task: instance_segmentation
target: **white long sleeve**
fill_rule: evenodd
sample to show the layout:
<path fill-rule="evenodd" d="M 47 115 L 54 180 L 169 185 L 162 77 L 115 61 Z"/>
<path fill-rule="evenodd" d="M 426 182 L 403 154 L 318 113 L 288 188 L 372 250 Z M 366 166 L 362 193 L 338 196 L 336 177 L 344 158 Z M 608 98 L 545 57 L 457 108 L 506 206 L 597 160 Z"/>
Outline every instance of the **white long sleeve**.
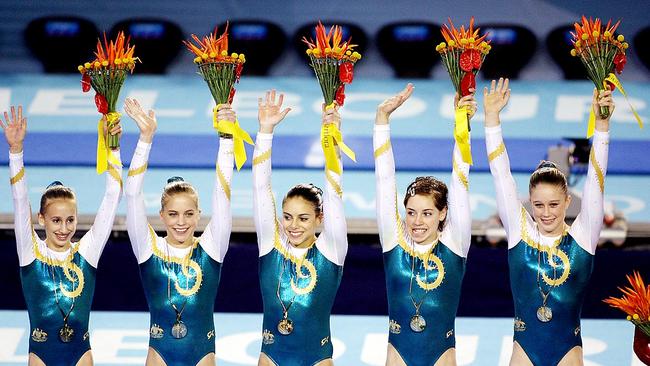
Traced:
<path fill-rule="evenodd" d="M 603 223 L 604 209 L 604 182 L 608 164 L 609 132 L 603 132 L 595 131 L 592 142 L 588 172 L 582 195 L 581 209 L 579 214 L 569 230 L 570 234 L 582 248 L 593 255 L 595 253 Z"/>
<path fill-rule="evenodd" d="M 452 156 L 452 165 L 453 167 L 451 181 L 449 185 L 447 219 L 446 223 L 441 234 L 441 242 L 459 256 L 466 258 L 470 248 L 471 240 L 471 210 L 469 196 L 469 174 L 470 166 L 463 161 L 457 144 L 455 144 Z"/>
<path fill-rule="evenodd" d="M 261 257 L 269 253 L 280 238 L 279 223 L 276 216 L 276 206 L 271 184 L 271 175 L 272 171 L 271 162 L 272 142 L 273 134 L 258 133 L 256 137 L 253 164 L 253 188 L 254 220 L 257 236 L 259 255 Z"/>
<path fill-rule="evenodd" d="M 506 232 L 508 240 L 508 249 L 513 248 L 521 239 L 521 221 L 522 213 L 525 217 L 529 232 L 533 232 L 535 226 L 531 217 L 524 209 L 517 195 L 517 190 L 515 182 L 510 170 L 510 165 L 509 160 L 503 139 L 501 126 L 485 127 L 485 133 L 486 145 L 490 169 L 495 185 L 496 196 L 498 213 Z"/>
<path fill-rule="evenodd" d="M 132 158 L 125 187 L 125 193 L 127 204 L 127 229 L 133 251 L 139 264 L 144 263 L 152 254 L 152 239 L 149 228 L 144 200 L 143 188 L 144 174 L 147 168 L 148 157 L 151 147 L 151 143 L 147 143 L 139 140 Z"/>
<path fill-rule="evenodd" d="M 15 154 L 11 153 L 9 155 L 10 179 L 12 191 L 14 207 L 14 226 L 16 243 L 19 261 L 19 265 L 24 267 L 31 263 L 35 258 L 32 246 L 32 238 L 33 232 L 32 221 L 32 217 L 27 188 L 25 171 L 23 161 L 23 152 Z"/>
<path fill-rule="evenodd" d="M 374 125 L 373 142 L 375 162 L 376 194 L 376 212 L 380 241 L 383 253 L 391 250 L 400 242 L 404 242 L 404 236 L 403 223 L 399 214 L 397 198 L 394 157 L 390 139 L 390 129 L 389 125 Z"/>
<path fill-rule="evenodd" d="M 342 198 L 343 194 L 340 175 L 325 168 L 325 189 L 323 199 L 323 229 L 316 241 L 316 245 L 320 252 L 330 261 L 342 267 L 348 250 L 347 230 L 347 226 Z M 340 151 L 337 146 L 337 157 L 339 166 L 342 166 Z"/>
<path fill-rule="evenodd" d="M 212 198 L 212 216 L 200 239 L 200 244 L 210 257 L 216 261 L 222 263 L 228 249 L 232 225 L 231 196 L 231 183 L 234 165 L 233 140 L 225 138 L 220 138 L 216 172 Z"/>
<path fill-rule="evenodd" d="M 79 252 L 86 260 L 90 264 L 96 268 L 109 236 L 112 230 L 115 216 L 122 192 L 122 169 L 120 151 L 111 152 L 120 163 L 119 165 L 115 165 L 109 162 L 108 168 L 105 174 L 106 178 L 106 189 L 105 194 L 94 220 L 93 224 L 90 229 L 80 240 L 79 245 Z"/>

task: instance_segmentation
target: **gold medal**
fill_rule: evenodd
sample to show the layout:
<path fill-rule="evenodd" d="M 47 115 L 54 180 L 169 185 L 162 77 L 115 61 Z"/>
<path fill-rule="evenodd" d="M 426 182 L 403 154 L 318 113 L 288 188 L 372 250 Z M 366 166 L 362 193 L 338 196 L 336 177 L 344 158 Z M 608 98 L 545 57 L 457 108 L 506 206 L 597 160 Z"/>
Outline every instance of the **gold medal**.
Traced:
<path fill-rule="evenodd" d="M 426 320 L 421 315 L 417 314 L 413 316 L 412 315 L 410 322 L 410 327 L 414 332 L 419 333 L 423 331 L 426 327 Z"/>
<path fill-rule="evenodd" d="M 292 333 L 294 328 L 293 323 L 290 319 L 286 318 L 283 318 L 278 324 L 277 328 L 280 334 L 284 335 L 288 335 Z"/>
<path fill-rule="evenodd" d="M 59 332 L 59 336 L 60 340 L 64 343 L 68 343 L 71 342 L 74 335 L 74 329 L 70 327 L 67 323 L 64 322 L 64 324 L 62 328 L 60 328 Z"/>

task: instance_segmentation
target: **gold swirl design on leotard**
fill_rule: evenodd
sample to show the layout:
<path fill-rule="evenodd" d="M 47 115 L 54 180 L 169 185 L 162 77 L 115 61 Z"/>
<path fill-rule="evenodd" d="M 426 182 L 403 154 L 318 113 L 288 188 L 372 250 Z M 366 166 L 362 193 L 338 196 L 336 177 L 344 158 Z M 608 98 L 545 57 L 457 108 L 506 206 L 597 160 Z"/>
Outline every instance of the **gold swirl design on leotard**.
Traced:
<path fill-rule="evenodd" d="M 70 291 L 65 287 L 62 281 L 59 284 L 60 291 L 65 296 L 69 298 L 76 298 L 82 294 L 85 284 L 85 280 L 83 272 L 79 266 L 75 263 L 72 260 L 79 247 L 79 243 L 75 246 L 71 245 L 69 253 L 64 260 L 58 260 L 43 254 L 40 250 L 34 230 L 32 228 L 32 245 L 34 254 L 36 259 L 48 265 L 61 268 L 64 275 L 72 285 Z"/>
<path fill-rule="evenodd" d="M 388 140 L 385 142 L 379 147 L 374 151 L 374 158 L 376 159 L 386 152 L 391 148 L 391 142 L 392 141 Z"/>
<path fill-rule="evenodd" d="M 521 208 L 521 232 L 522 240 L 529 246 L 547 254 L 548 258 L 548 262 L 552 269 L 556 269 L 560 267 L 560 264 L 555 261 L 554 256 L 560 259 L 562 267 L 562 272 L 560 276 L 556 278 L 551 278 L 543 272 L 542 275 L 544 282 L 550 286 L 560 286 L 567 280 L 570 274 L 570 261 L 567 254 L 558 247 L 558 246 L 568 233 L 567 229 L 563 233 L 551 246 L 545 246 L 534 240 L 528 233 L 526 218 L 527 213 L 523 205 Z"/>
<path fill-rule="evenodd" d="M 179 279 L 175 277 L 174 282 L 176 291 L 181 295 L 187 297 L 194 295 L 201 288 L 203 276 L 202 270 L 199 264 L 192 259 L 192 255 L 198 244 L 198 239 L 195 239 L 189 252 L 182 258 L 175 257 L 161 251 L 157 246 L 157 235 L 153 229 L 149 224 L 149 231 L 152 243 L 152 251 L 154 255 L 164 261 L 177 264 L 181 266 L 181 271 L 188 281 L 194 277 L 194 283 L 191 287 L 187 288 L 182 287 L 179 283 Z M 190 273 L 190 269 L 194 271 L 194 276 Z"/>
<path fill-rule="evenodd" d="M 10 178 L 10 182 L 12 186 L 13 185 L 20 181 L 24 176 L 25 174 L 25 169 L 23 166 L 16 175 Z"/>
<path fill-rule="evenodd" d="M 445 274 L 445 270 L 444 265 L 442 261 L 438 256 L 431 252 L 427 254 L 427 259 L 423 261 L 424 268 L 428 271 L 438 270 L 438 274 L 437 277 L 432 283 L 426 282 L 426 278 L 423 280 L 421 279 L 419 273 L 416 277 L 416 281 L 419 287 L 427 291 L 432 290 L 440 286 L 443 281 Z M 432 246 L 436 247 L 437 243 Z"/>
<path fill-rule="evenodd" d="M 501 142 L 494 151 L 490 152 L 488 156 L 488 161 L 491 162 L 501 155 L 501 154 L 505 152 L 505 146 L 503 142 Z"/>
<path fill-rule="evenodd" d="M 218 179 L 221 186 L 228 200 L 230 201 L 231 197 L 231 189 L 230 185 L 226 179 L 225 175 L 223 173 L 220 168 L 218 164 L 217 163 L 216 170 Z"/>
<path fill-rule="evenodd" d="M 464 173 L 459 167 L 456 161 L 456 157 L 452 158 L 452 171 L 456 173 L 459 179 L 459 180 L 465 188 L 467 191 L 469 188 L 469 184 L 467 176 Z"/>
<path fill-rule="evenodd" d="M 603 171 L 595 156 L 595 153 L 593 148 L 592 147 L 590 154 L 590 162 L 592 165 L 594 169 L 600 190 L 601 193 L 605 192 L 604 191 L 604 176 Z"/>

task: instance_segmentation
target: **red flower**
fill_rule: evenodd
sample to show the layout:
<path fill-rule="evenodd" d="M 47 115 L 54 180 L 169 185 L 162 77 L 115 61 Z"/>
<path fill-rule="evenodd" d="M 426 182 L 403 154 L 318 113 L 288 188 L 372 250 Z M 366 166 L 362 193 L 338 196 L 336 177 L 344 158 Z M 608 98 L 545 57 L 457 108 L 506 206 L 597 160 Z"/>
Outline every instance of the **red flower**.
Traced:
<path fill-rule="evenodd" d="M 102 94 L 96 93 L 95 96 L 95 102 L 98 112 L 102 114 L 107 114 L 108 112 L 108 103 L 106 99 Z"/>
<path fill-rule="evenodd" d="M 463 71 L 470 72 L 474 69 L 480 69 L 481 65 L 481 55 L 479 51 L 475 49 L 465 49 L 460 56 L 459 65 Z"/>
<path fill-rule="evenodd" d="M 232 104 L 236 91 L 236 90 L 233 86 L 230 91 L 228 101 L 229 104 Z"/>
<path fill-rule="evenodd" d="M 87 92 L 90 90 L 91 86 L 91 80 L 90 76 L 86 73 L 84 71 L 81 82 L 82 90 L 83 92 Z"/>
<path fill-rule="evenodd" d="M 337 90 L 335 95 L 335 99 L 337 103 L 339 106 L 343 106 L 345 98 L 345 84 L 341 84 Z"/>
<path fill-rule="evenodd" d="M 343 62 L 339 67 L 339 77 L 341 81 L 342 82 L 346 84 L 352 83 L 353 79 L 353 64 L 350 62 Z"/>
<path fill-rule="evenodd" d="M 468 90 L 471 89 L 475 89 L 476 83 L 475 76 L 473 72 L 467 72 L 463 77 L 460 84 L 461 92 L 461 97 L 464 96 L 470 95 L 472 93 Z"/>
<path fill-rule="evenodd" d="M 627 60 L 625 54 L 621 52 L 618 52 L 615 56 L 613 61 L 615 66 L 615 69 L 618 74 L 621 74 L 625 66 Z"/>
<path fill-rule="evenodd" d="M 235 70 L 236 77 L 235 82 L 239 82 L 240 78 L 243 68 L 243 63 L 238 63 Z"/>

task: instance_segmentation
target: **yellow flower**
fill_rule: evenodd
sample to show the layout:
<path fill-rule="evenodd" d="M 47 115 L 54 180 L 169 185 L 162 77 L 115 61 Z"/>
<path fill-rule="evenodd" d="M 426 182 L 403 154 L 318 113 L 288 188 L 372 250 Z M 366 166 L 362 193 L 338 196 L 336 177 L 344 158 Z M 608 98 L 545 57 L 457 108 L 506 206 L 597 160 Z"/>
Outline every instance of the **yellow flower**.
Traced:
<path fill-rule="evenodd" d="M 577 40 L 575 43 L 575 47 L 578 48 L 582 46 L 580 45 L 582 45 L 580 40 Z"/>
<path fill-rule="evenodd" d="M 208 54 L 204 53 L 201 55 L 202 59 L 206 60 L 208 58 Z"/>
<path fill-rule="evenodd" d="M 598 36 L 599 38 L 600 33 L 597 31 L 593 31 L 592 33 L 593 37 L 597 38 Z"/>
<path fill-rule="evenodd" d="M 106 60 L 105 60 L 103 61 L 102 62 L 102 66 L 107 67 L 109 64 L 110 63 Z"/>
<path fill-rule="evenodd" d="M 449 47 L 454 47 L 456 44 L 454 40 L 449 40 L 448 45 L 449 43 Z"/>
<path fill-rule="evenodd" d="M 639 315 L 638 314 L 634 314 L 632 318 L 635 320 L 638 320 L 639 319 Z"/>
<path fill-rule="evenodd" d="M 312 49 L 307 49 L 306 52 L 307 55 L 311 55 L 313 53 Z"/>
<path fill-rule="evenodd" d="M 467 45 L 468 41 L 467 39 L 463 38 L 461 38 L 460 43 L 462 45 Z"/>
<path fill-rule="evenodd" d="M 79 65 L 78 67 L 78 71 L 82 73 L 85 71 L 85 70 L 83 65 Z"/>
<path fill-rule="evenodd" d="M 243 54 L 239 54 L 239 59 L 245 59 L 245 55 Z"/>
<path fill-rule="evenodd" d="M 588 35 L 589 34 L 583 33 L 581 37 L 583 41 L 584 40 L 587 40 L 589 38 Z"/>
<path fill-rule="evenodd" d="M 357 52 L 355 52 L 357 51 L 353 52 L 352 56 L 356 58 L 357 60 L 361 59 L 362 55 Z"/>
<path fill-rule="evenodd" d="M 91 63 L 87 62 L 84 64 L 84 66 L 87 70 L 88 69 L 92 67 Z"/>
<path fill-rule="evenodd" d="M 125 57 L 126 58 L 122 58 L 122 62 L 125 64 L 130 63 L 131 61 L 130 59 Z"/>
<path fill-rule="evenodd" d="M 221 52 L 221 56 L 227 56 L 228 54 L 228 52 L 226 50 L 222 50 Z"/>
<path fill-rule="evenodd" d="M 473 37 L 469 38 L 469 42 L 472 43 L 476 42 L 475 41 L 475 39 L 476 38 Z"/>
<path fill-rule="evenodd" d="M 231 55 L 231 57 L 236 59 L 236 57 L 237 59 L 239 55 L 238 54 L 233 52 Z"/>
<path fill-rule="evenodd" d="M 202 59 L 202 58 L 198 56 L 194 58 L 194 63 L 201 63 Z"/>
<path fill-rule="evenodd" d="M 313 52 L 314 56 L 319 56 L 321 52 L 319 48 L 315 48 L 314 50 L 313 48 Z"/>
<path fill-rule="evenodd" d="M 629 322 L 630 321 L 632 320 L 632 317 L 628 315 L 626 318 Z"/>
<path fill-rule="evenodd" d="M 630 45 L 626 42 L 623 42 L 622 45 L 624 49 L 627 49 L 629 46 Z"/>
<path fill-rule="evenodd" d="M 348 50 L 346 52 L 347 57 L 348 56 L 352 55 L 352 51 Z"/>
<path fill-rule="evenodd" d="M 325 47 L 325 54 L 327 55 L 331 54 L 332 51 L 331 48 L 327 47 L 326 49 Z"/>
<path fill-rule="evenodd" d="M 209 57 L 211 58 L 215 58 L 217 57 L 217 53 L 213 51 L 214 52 L 210 52 Z"/>
<path fill-rule="evenodd" d="M 122 63 L 120 59 L 118 58 L 117 57 L 114 61 L 114 64 L 117 66 L 121 65 Z"/>
<path fill-rule="evenodd" d="M 611 37 L 611 32 L 607 31 L 605 31 L 603 35 L 606 39 L 607 38 Z"/>
<path fill-rule="evenodd" d="M 439 43 L 438 45 L 436 45 L 435 49 L 438 53 L 440 51 L 441 47 L 441 46 Z"/>
<path fill-rule="evenodd" d="M 93 66 L 95 67 L 93 68 L 99 68 L 101 67 L 101 63 L 99 61 L 95 61 Z"/>
<path fill-rule="evenodd" d="M 575 49 L 571 49 L 570 53 L 572 57 L 573 55 L 574 57 L 577 56 L 577 53 Z"/>
<path fill-rule="evenodd" d="M 625 37 L 621 34 L 620 33 L 617 37 L 617 39 L 619 42 L 623 42 L 625 39 Z"/>

